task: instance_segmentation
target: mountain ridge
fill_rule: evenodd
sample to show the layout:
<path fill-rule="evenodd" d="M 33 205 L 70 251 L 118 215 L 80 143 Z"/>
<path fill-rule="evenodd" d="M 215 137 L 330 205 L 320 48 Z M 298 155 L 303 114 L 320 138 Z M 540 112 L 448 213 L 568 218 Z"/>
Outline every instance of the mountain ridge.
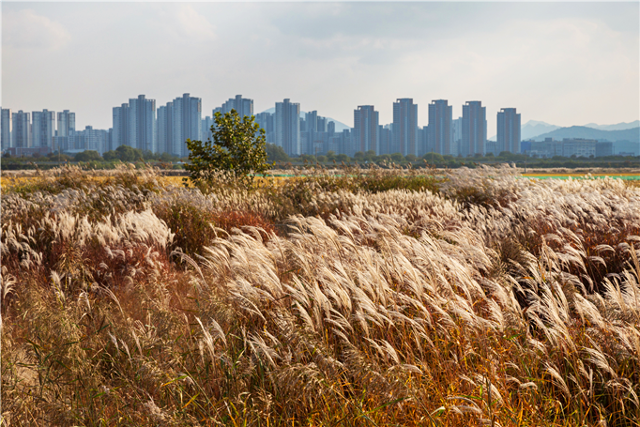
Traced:
<path fill-rule="evenodd" d="M 640 127 L 636 127 L 628 129 L 618 130 L 604 130 L 596 129 L 584 126 L 572 126 L 570 127 L 564 127 L 530 138 L 537 141 L 541 141 L 547 138 L 561 139 L 566 138 L 579 138 L 588 139 L 605 140 L 613 142 L 618 141 L 640 141 Z"/>

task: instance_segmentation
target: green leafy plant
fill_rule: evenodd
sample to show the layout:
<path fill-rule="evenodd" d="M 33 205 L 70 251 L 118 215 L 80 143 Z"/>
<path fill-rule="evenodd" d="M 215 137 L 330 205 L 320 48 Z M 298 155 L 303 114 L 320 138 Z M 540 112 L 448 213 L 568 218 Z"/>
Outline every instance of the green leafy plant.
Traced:
<path fill-rule="evenodd" d="M 189 172 L 191 181 L 197 185 L 209 183 L 215 181 L 214 177 L 221 172 L 230 173 L 243 183 L 252 186 L 255 174 L 263 174 L 274 165 L 267 162 L 265 131 L 255 122 L 255 116 L 241 118 L 234 109 L 224 115 L 219 112 L 215 114 L 215 124 L 211 128 L 212 137 L 207 142 L 186 140 L 189 151 L 189 164 L 185 165 L 185 169 Z M 184 184 L 188 186 L 186 178 Z"/>

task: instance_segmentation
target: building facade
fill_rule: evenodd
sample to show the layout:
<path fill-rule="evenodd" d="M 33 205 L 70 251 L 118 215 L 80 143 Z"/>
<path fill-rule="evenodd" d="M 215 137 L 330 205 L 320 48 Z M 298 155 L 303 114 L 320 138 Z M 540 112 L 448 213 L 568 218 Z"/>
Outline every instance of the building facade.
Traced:
<path fill-rule="evenodd" d="M 461 153 L 462 137 L 462 117 L 457 118 L 459 119 L 452 120 L 451 133 L 451 138 L 452 142 L 451 147 L 451 151 L 450 155 L 457 156 Z"/>
<path fill-rule="evenodd" d="M 68 110 L 64 110 L 57 113 L 57 125 L 56 136 L 65 137 L 71 135 L 76 129 L 76 120 L 75 113 Z"/>
<path fill-rule="evenodd" d="M 186 144 L 186 139 L 202 141 L 205 135 L 204 141 L 209 139 L 211 133 L 203 134 L 204 128 L 202 117 L 202 103 L 201 98 L 192 97 L 187 93 L 158 108 L 156 126 L 158 152 L 165 152 L 180 157 L 186 157 L 189 153 Z"/>
<path fill-rule="evenodd" d="M 53 147 L 53 139 L 56 134 L 56 115 L 54 111 L 50 111 L 46 110 L 32 112 L 32 146 L 37 147 Z"/>
<path fill-rule="evenodd" d="M 418 105 L 414 104 L 412 98 L 402 98 L 397 100 L 393 105 L 393 136 L 394 142 L 391 151 L 401 153 L 405 156 L 409 154 L 417 155 L 418 124 Z"/>
<path fill-rule="evenodd" d="M 119 107 L 114 107 L 112 111 L 112 130 L 113 128 L 112 137 L 110 143 L 110 150 L 114 150 L 121 145 L 127 145 L 132 146 L 132 142 L 130 140 L 130 134 L 129 130 L 130 126 L 130 120 L 129 103 L 124 103 Z"/>
<path fill-rule="evenodd" d="M 0 124 L 1 129 L 0 132 L 0 149 L 3 151 L 11 147 L 12 147 L 12 118 L 11 109 L 1 109 Z"/>
<path fill-rule="evenodd" d="M 202 141 L 207 141 L 212 138 L 212 135 L 211 128 L 215 123 L 214 118 L 210 116 L 207 116 L 202 119 L 201 126 L 201 135 Z"/>
<path fill-rule="evenodd" d="M 146 99 L 145 95 L 139 95 L 138 97 L 129 99 L 129 102 L 113 108 L 112 123 L 113 132 L 110 144 L 110 149 L 114 150 L 121 145 L 126 145 L 137 149 L 155 152 L 159 151 L 157 138 L 156 107 L 156 101 L 152 99 Z"/>
<path fill-rule="evenodd" d="M 272 114 L 268 112 L 263 112 L 256 115 L 256 121 L 261 128 L 265 130 L 265 134 L 266 142 L 269 143 L 275 144 L 275 127 L 274 118 L 275 114 Z"/>
<path fill-rule="evenodd" d="M 357 152 L 359 151 L 365 153 L 368 151 L 373 150 L 378 154 L 380 153 L 379 140 L 379 114 L 372 105 L 367 105 L 363 106 L 358 106 L 358 110 L 354 110 L 354 124 L 353 133 L 354 145 L 353 149 Z"/>
<path fill-rule="evenodd" d="M 19 148 L 28 148 L 32 146 L 31 121 L 30 113 L 23 112 L 21 109 L 17 113 L 12 113 L 12 147 Z"/>
<path fill-rule="evenodd" d="M 461 126 L 461 140 L 460 144 L 462 156 L 472 156 L 476 154 L 480 154 L 484 155 L 486 151 L 487 132 L 486 107 L 483 108 L 480 101 L 468 101 L 463 107 L 462 121 Z"/>
<path fill-rule="evenodd" d="M 428 151 L 443 154 L 451 154 L 451 149 L 452 137 L 451 133 L 452 119 L 452 106 L 449 106 L 447 100 L 434 100 L 429 105 L 428 144 Z"/>
<path fill-rule="evenodd" d="M 156 101 L 152 99 L 146 99 L 144 94 L 137 97 L 139 98 L 129 99 L 129 112 L 130 116 L 129 123 L 130 128 L 129 133 L 131 142 L 130 146 L 145 151 L 158 152 L 156 133 Z"/>
<path fill-rule="evenodd" d="M 216 112 L 220 112 L 223 114 L 229 113 L 233 108 L 242 119 L 245 115 L 246 116 L 250 117 L 254 115 L 254 100 L 246 98 L 242 98 L 242 95 L 236 95 L 235 98 L 231 98 L 224 103 L 223 103 L 221 107 L 215 108 L 212 113 L 214 117 Z"/>
<path fill-rule="evenodd" d="M 276 103 L 275 124 L 275 144 L 282 147 L 287 154 L 291 156 L 299 156 L 301 153 L 300 115 L 300 103 L 291 103 L 289 99 L 284 99 L 283 102 Z"/>
<path fill-rule="evenodd" d="M 513 153 L 521 153 L 521 115 L 516 112 L 516 108 L 502 108 L 500 112 L 497 113 L 497 148 L 498 154 L 503 151 L 507 151 Z"/>
<path fill-rule="evenodd" d="M 597 141 L 595 140 L 584 139 L 574 138 L 564 138 L 562 142 L 562 156 L 569 157 L 576 156 L 574 157 L 592 158 L 596 158 L 596 147 Z"/>

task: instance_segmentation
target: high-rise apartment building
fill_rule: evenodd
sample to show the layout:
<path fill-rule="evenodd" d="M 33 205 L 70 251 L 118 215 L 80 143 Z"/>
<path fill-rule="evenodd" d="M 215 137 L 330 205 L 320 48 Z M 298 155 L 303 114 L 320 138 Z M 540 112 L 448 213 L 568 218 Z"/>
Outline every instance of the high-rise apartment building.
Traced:
<path fill-rule="evenodd" d="M 202 102 L 201 98 L 192 97 L 187 92 L 180 98 L 173 99 L 173 124 L 172 149 L 171 153 L 185 158 L 189 153 L 186 144 L 186 139 L 197 140 L 202 140 L 201 128 Z"/>
<path fill-rule="evenodd" d="M 56 126 L 56 115 L 54 111 L 50 111 L 46 110 L 32 112 L 32 147 L 48 147 L 53 148 L 53 139 L 56 134 L 55 124 Z"/>
<path fill-rule="evenodd" d="M 222 106 L 217 108 L 213 110 L 213 116 L 216 112 L 220 112 L 223 114 L 230 112 L 233 108 L 237 112 L 240 117 L 249 116 L 249 117 L 253 116 L 253 111 L 254 103 L 252 99 L 242 98 L 242 95 L 236 95 L 235 98 L 231 98 L 225 102 Z"/>
<path fill-rule="evenodd" d="M 516 113 L 516 108 L 504 108 L 499 112 L 497 114 L 497 148 L 498 152 L 507 151 L 514 153 L 520 153 L 521 125 L 521 114 Z"/>
<path fill-rule="evenodd" d="M 113 108 L 113 131 L 110 149 L 115 149 L 121 145 L 127 145 L 133 148 L 158 152 L 157 136 L 156 111 L 156 102 L 152 99 L 146 99 L 145 95 L 139 95 L 138 98 L 130 98 L 129 102 Z"/>
<path fill-rule="evenodd" d="M 394 144 L 392 128 L 393 126 L 391 123 L 386 125 L 379 125 L 378 130 L 378 144 L 379 150 L 378 155 L 386 154 L 390 154 L 394 153 L 393 148 Z"/>
<path fill-rule="evenodd" d="M 451 155 L 457 156 L 461 153 L 460 150 L 462 138 L 462 117 L 457 118 L 459 119 L 452 120 L 451 132 L 452 136 Z"/>
<path fill-rule="evenodd" d="M 327 120 L 327 118 L 326 117 L 318 116 L 316 122 L 316 132 L 326 132 Z"/>
<path fill-rule="evenodd" d="M 301 121 L 301 130 L 300 128 L 301 136 L 301 154 L 308 154 L 315 155 L 314 142 L 316 139 L 316 134 L 318 131 L 318 115 L 316 110 L 306 113 L 304 121 Z"/>
<path fill-rule="evenodd" d="M 451 144 L 452 140 L 451 136 L 452 106 L 449 106 L 447 100 L 434 100 L 429 105 L 428 144 L 428 151 L 446 155 L 451 154 Z"/>
<path fill-rule="evenodd" d="M 74 131 L 69 137 L 56 137 L 56 140 L 60 141 L 63 150 L 72 150 L 76 151 L 91 150 L 96 151 L 101 154 L 109 150 L 109 132 L 106 130 L 93 129 L 93 126 L 86 126 L 84 130 L 80 131 Z"/>
<path fill-rule="evenodd" d="M 338 143 L 338 153 L 348 153 L 353 151 L 352 144 L 352 133 L 351 129 L 343 129 L 342 133 L 339 134 Z"/>
<path fill-rule="evenodd" d="M 393 153 L 398 151 L 404 155 L 412 154 L 417 155 L 418 125 L 418 105 L 414 104 L 412 98 L 402 98 L 397 100 L 393 105 L 393 130 L 394 146 L 392 149 Z"/>
<path fill-rule="evenodd" d="M 1 129 L 0 132 L 0 149 L 3 151 L 11 147 L 12 145 L 12 124 L 11 109 L 1 109 L 0 124 Z"/>
<path fill-rule="evenodd" d="M 64 137 L 68 136 L 75 131 L 76 127 L 75 113 L 71 112 L 68 110 L 64 110 L 57 113 L 57 125 L 56 136 Z"/>
<path fill-rule="evenodd" d="M 189 93 L 177 98 L 163 106 L 158 108 L 157 128 L 158 146 L 158 152 L 166 152 L 181 157 L 185 157 L 189 155 L 186 143 L 186 139 L 197 140 L 207 140 L 211 137 L 210 128 L 205 130 L 205 125 L 209 123 L 213 124 L 213 118 L 207 117 L 208 121 L 203 122 L 202 117 L 202 103 L 201 98 L 191 97 Z"/>
<path fill-rule="evenodd" d="M 31 122 L 30 113 L 26 113 L 21 110 L 12 114 L 12 130 L 13 136 L 12 147 L 23 148 L 27 148 L 32 146 Z"/>
<path fill-rule="evenodd" d="M 157 115 L 156 124 L 157 130 L 156 132 L 158 148 L 158 152 L 172 153 L 172 146 L 171 142 L 173 133 L 172 127 L 173 123 L 172 119 L 173 115 L 173 102 L 169 102 L 164 106 L 162 106 L 157 109 Z"/>
<path fill-rule="evenodd" d="M 462 125 L 461 152 L 462 156 L 472 156 L 476 154 L 485 154 L 487 135 L 486 112 L 486 107 L 482 107 L 481 101 L 469 101 L 463 106 Z"/>
<path fill-rule="evenodd" d="M 317 111 L 315 111 L 305 113 L 305 119 L 300 118 L 301 150 L 301 154 L 307 154 L 314 155 L 328 151 L 328 139 L 329 137 L 326 131 L 327 123 L 327 118 L 318 115 Z"/>
<path fill-rule="evenodd" d="M 139 95 L 138 98 L 129 99 L 129 106 L 130 120 L 129 125 L 130 139 L 132 139 L 132 147 L 153 152 L 158 152 L 156 134 L 156 101 L 152 99 L 146 99 L 144 95 Z"/>
<path fill-rule="evenodd" d="M 379 114 L 372 105 L 366 105 L 364 106 L 358 106 L 358 110 L 354 110 L 353 148 L 356 152 L 360 151 L 364 153 L 370 150 L 374 150 L 376 154 L 380 153 L 379 140 Z"/>
<path fill-rule="evenodd" d="M 327 132 L 329 137 L 333 137 L 334 136 L 336 131 L 335 127 L 335 123 L 334 121 L 330 121 L 327 125 Z"/>
<path fill-rule="evenodd" d="M 301 154 L 300 116 L 300 103 L 291 103 L 289 99 L 284 99 L 283 102 L 276 102 L 275 125 L 275 141 L 277 145 L 283 148 L 285 152 L 289 155 L 297 156 Z"/>
<path fill-rule="evenodd" d="M 112 129 L 113 129 L 110 149 L 113 150 L 122 145 L 132 146 L 132 142 L 130 140 L 130 134 L 129 130 L 130 126 L 130 109 L 128 103 L 124 103 L 119 107 L 113 107 L 112 116 Z"/>
<path fill-rule="evenodd" d="M 275 127 L 274 118 L 275 114 L 272 114 L 268 112 L 263 112 L 256 115 L 256 121 L 263 130 L 264 128 L 265 132 L 266 142 L 269 143 L 275 143 Z"/>
<path fill-rule="evenodd" d="M 215 122 L 214 118 L 210 116 L 207 116 L 202 119 L 201 124 L 201 135 L 202 141 L 206 141 L 213 137 L 212 136 L 211 128 L 215 123 Z"/>

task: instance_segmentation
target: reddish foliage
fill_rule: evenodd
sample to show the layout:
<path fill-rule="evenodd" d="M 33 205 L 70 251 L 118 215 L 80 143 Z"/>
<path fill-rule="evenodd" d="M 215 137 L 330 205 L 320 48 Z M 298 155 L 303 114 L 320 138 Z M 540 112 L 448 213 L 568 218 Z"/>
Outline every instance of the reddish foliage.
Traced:
<path fill-rule="evenodd" d="M 242 227 L 250 226 L 259 228 L 265 231 L 260 233 L 262 238 L 267 242 L 271 234 L 276 232 L 276 230 L 273 223 L 269 221 L 262 215 L 254 212 L 234 210 L 228 210 L 212 214 L 212 221 L 216 226 L 229 232 L 234 228 L 242 229 Z"/>

